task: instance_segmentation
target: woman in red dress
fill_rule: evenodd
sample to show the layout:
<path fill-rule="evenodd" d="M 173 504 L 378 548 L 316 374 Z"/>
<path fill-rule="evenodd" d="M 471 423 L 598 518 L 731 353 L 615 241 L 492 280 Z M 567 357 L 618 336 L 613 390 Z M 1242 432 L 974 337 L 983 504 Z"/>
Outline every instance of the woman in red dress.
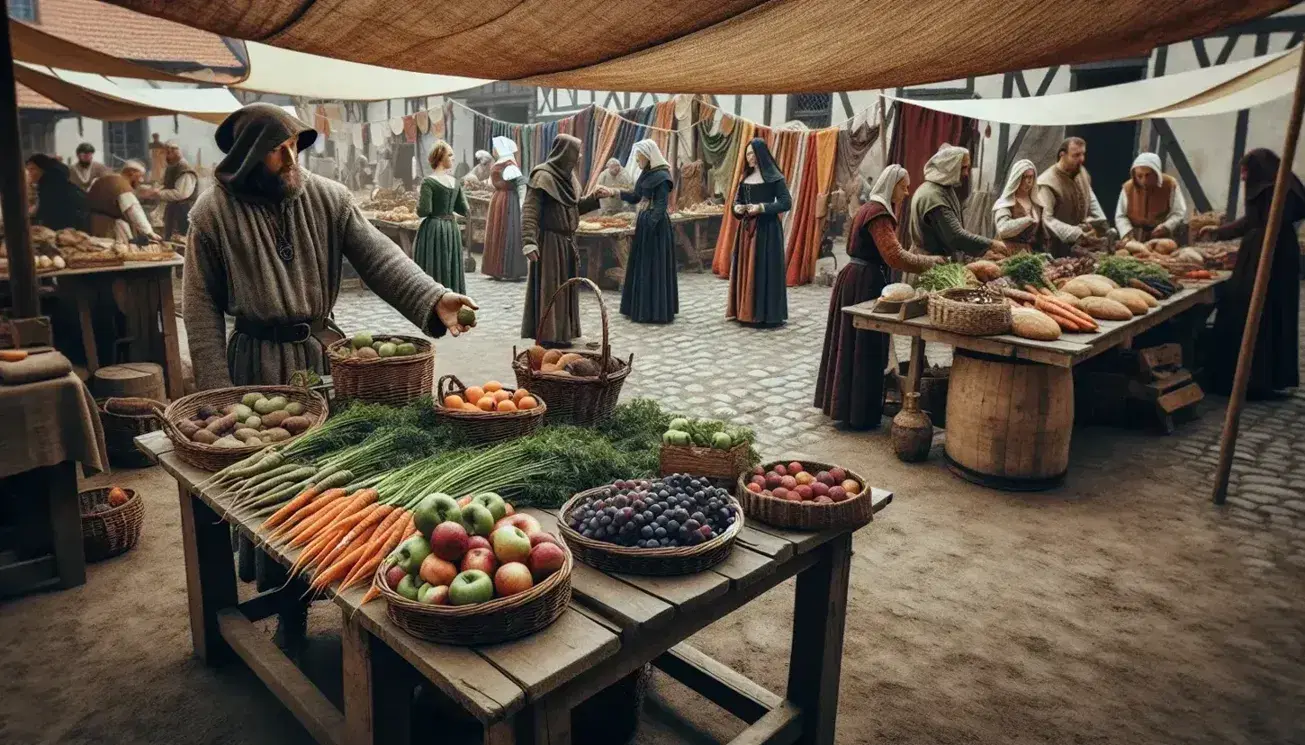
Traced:
<path fill-rule="evenodd" d="M 515 160 L 516 144 L 508 137 L 497 136 L 492 139 L 496 160 L 490 171 L 490 180 L 494 189 L 487 212 L 484 250 L 481 272 L 494 279 L 521 281 L 526 276 L 527 262 L 522 250 L 521 202 L 519 192 L 522 174 Z"/>

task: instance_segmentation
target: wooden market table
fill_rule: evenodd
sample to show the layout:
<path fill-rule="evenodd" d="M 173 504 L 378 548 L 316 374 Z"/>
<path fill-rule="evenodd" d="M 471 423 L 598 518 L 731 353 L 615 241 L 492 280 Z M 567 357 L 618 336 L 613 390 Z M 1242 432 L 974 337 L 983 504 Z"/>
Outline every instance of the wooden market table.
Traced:
<path fill-rule="evenodd" d="M 1044 406 L 1049 397 L 1052 404 L 1068 406 L 1068 419 L 1058 424 L 1072 428 L 1073 418 L 1072 389 L 1069 402 L 1063 401 L 1063 386 L 1071 380 L 1070 372 L 1073 367 L 1114 348 L 1130 348 L 1135 337 L 1197 306 L 1214 303 L 1216 287 L 1231 275 L 1227 272 L 1218 272 L 1215 279 L 1206 281 L 1183 281 L 1187 286 L 1145 314 L 1126 321 L 1098 321 L 1100 328 L 1098 332 L 1066 334 L 1056 341 L 1037 341 L 1008 334 L 989 336 L 970 336 L 935 328 L 927 315 L 901 320 L 894 314 L 873 312 L 874 300 L 842 308 L 852 317 L 854 328 L 908 337 L 912 340 L 906 391 L 918 391 L 924 364 L 925 341 L 951 345 L 967 360 L 978 360 L 995 365 L 988 369 L 995 385 L 1026 387 L 1015 395 L 1025 395 L 1029 399 L 994 402 L 973 401 L 974 406 L 995 406 L 1003 411 L 988 411 L 983 416 L 990 422 L 1009 416 L 1012 431 L 1024 427 L 1025 432 L 1012 432 L 1013 438 L 1025 441 L 1010 446 L 1024 448 L 1019 458 L 1038 458 L 1036 451 L 1052 433 L 1029 429 L 1037 418 L 1031 407 Z M 1041 475 L 1027 488 L 1046 488 L 1060 482 L 1062 473 Z M 989 483 L 951 462 L 951 467 L 963 476 L 986 484 L 1019 488 L 1015 483 L 1005 484 L 1000 477 Z M 1021 365 L 1036 365 L 1028 378 L 1009 372 Z M 1058 387 L 1054 390 L 1033 390 L 1044 383 L 1039 374 Z M 948 460 L 953 460 L 952 437 L 949 432 Z M 1065 430 L 1063 448 L 1067 457 L 1069 434 Z M 948 425 L 954 425 L 949 400 Z M 985 433 L 968 433 L 964 436 L 989 436 Z"/>
<path fill-rule="evenodd" d="M 635 227 L 632 223 L 629 227 L 617 227 L 597 229 L 578 229 L 576 235 L 578 247 L 585 252 L 586 258 L 585 276 L 601 286 L 612 287 L 612 283 L 606 281 L 602 271 L 603 258 L 609 247 L 621 270 L 622 279 L 628 263 Z M 686 265 L 692 265 L 700 272 L 705 267 L 704 255 L 709 256 L 714 250 L 714 241 L 708 249 L 703 247 L 706 233 L 714 222 L 718 230 L 722 214 L 671 213 L 671 222 L 676 235 L 677 245 L 681 246 L 687 259 Z"/>
<path fill-rule="evenodd" d="M 402 632 L 389 620 L 383 599 L 359 607 L 363 588 L 330 596 L 343 613 L 343 712 L 336 708 L 252 623 L 276 613 L 286 591 L 271 591 L 238 603 L 228 526 L 261 543 L 257 522 L 229 510 L 224 496 L 194 487 L 209 475 L 178 460 L 163 432 L 138 437 L 136 442 L 178 481 L 192 636 L 196 654 L 211 665 L 240 656 L 320 743 L 399 745 L 429 734 L 411 732 L 413 685 L 425 683 L 483 725 L 485 745 L 565 745 L 571 742 L 571 709 L 650 662 L 750 724 L 734 743 L 793 743 L 831 745 L 834 741 L 853 530 L 845 529 L 816 533 L 793 532 L 748 523 L 729 558 L 711 570 L 679 578 L 611 575 L 575 562 L 572 604 L 554 624 L 532 636 L 491 646 L 459 647 L 428 643 Z M 797 576 L 787 694 L 775 695 L 685 643 L 688 637 L 793 576 Z M 269 555 L 288 567 L 299 553 L 263 544 Z M 553 514 L 528 509 L 548 531 L 557 528 Z M 893 494 L 876 488 L 870 495 L 879 510 L 890 502 Z"/>

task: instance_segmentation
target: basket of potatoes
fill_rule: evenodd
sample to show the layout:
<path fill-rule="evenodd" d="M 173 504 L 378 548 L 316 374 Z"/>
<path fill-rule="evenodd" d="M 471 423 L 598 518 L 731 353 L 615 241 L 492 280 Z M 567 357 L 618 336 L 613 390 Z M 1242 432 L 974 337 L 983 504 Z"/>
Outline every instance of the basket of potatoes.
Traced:
<path fill-rule="evenodd" d="M 179 458 L 191 465 L 209 471 L 216 471 L 239 461 L 266 446 L 291 440 L 325 420 L 328 410 L 326 400 L 317 392 L 294 386 L 243 386 L 205 391 L 182 397 L 164 408 L 156 407 L 155 411 Z"/>

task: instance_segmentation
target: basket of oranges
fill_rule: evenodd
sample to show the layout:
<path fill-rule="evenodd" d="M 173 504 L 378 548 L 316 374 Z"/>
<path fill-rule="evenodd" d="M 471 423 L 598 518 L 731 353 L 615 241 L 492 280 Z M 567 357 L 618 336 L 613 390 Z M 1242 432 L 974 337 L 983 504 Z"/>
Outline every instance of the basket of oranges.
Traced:
<path fill-rule="evenodd" d="M 438 400 L 435 410 L 437 419 L 458 429 L 468 441 L 476 443 L 490 443 L 530 435 L 541 425 L 547 408 L 545 402 L 524 388 L 505 387 L 497 381 L 490 381 L 481 386 L 465 386 L 454 374 L 440 377 L 437 386 Z"/>

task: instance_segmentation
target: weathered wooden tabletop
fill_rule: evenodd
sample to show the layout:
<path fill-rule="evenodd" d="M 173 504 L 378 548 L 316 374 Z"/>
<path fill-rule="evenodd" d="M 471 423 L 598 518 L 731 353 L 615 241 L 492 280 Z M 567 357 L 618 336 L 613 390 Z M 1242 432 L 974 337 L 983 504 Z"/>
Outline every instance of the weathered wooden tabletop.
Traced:
<path fill-rule="evenodd" d="M 722 667 L 679 642 L 784 580 L 832 558 L 817 550 L 835 541 L 850 556 L 850 529 L 813 533 L 783 530 L 748 522 L 728 559 L 707 572 L 678 577 L 647 577 L 607 574 L 576 561 L 572 575 L 573 597 L 571 605 L 553 625 L 529 637 L 491 646 L 457 647 L 427 643 L 404 633 L 390 622 L 381 599 L 360 607 L 361 589 L 331 595 L 333 601 L 370 634 L 381 640 L 419 673 L 486 726 L 486 732 L 514 729 L 506 724 L 526 706 L 537 730 L 571 707 L 649 662 L 670 654 L 692 669 Z M 255 520 L 230 510 L 223 495 L 194 488 L 209 475 L 180 461 L 163 432 L 138 437 L 137 444 L 224 521 L 231 523 L 279 562 L 289 566 L 299 553 L 266 544 Z M 784 701 L 738 677 L 748 695 L 734 693 L 737 706 L 760 717 L 763 703 L 772 709 Z M 547 531 L 556 531 L 555 514 L 529 509 Z M 842 608 L 847 600 L 845 582 L 837 616 L 838 651 L 841 658 Z M 891 493 L 875 488 L 870 496 L 880 509 L 892 499 Z M 495 738 L 487 734 L 486 742 L 514 742 L 507 733 Z M 552 742 L 570 741 L 554 732 Z"/>

